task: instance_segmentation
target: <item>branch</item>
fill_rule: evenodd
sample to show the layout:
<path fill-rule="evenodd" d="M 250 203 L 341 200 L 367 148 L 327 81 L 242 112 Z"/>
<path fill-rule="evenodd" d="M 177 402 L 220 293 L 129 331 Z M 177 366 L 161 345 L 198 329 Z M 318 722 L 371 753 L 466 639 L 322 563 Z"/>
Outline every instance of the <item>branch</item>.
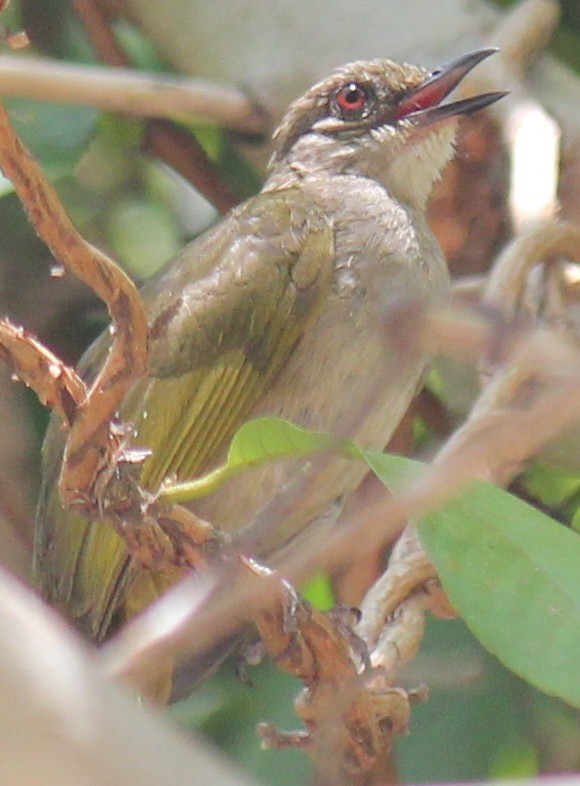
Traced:
<path fill-rule="evenodd" d="M 62 103 L 93 106 L 103 110 L 127 113 L 145 117 L 163 118 L 183 122 L 196 118 L 221 125 L 232 130 L 252 135 L 265 133 L 264 113 L 241 91 L 194 78 L 137 73 L 128 69 L 107 67 L 74 65 L 37 58 L 3 55 L 0 58 L 0 95 L 4 97 L 15 96 Z"/>
<path fill-rule="evenodd" d="M 210 202 L 220 213 L 224 214 L 238 203 L 238 198 L 224 182 L 216 164 L 211 160 L 193 133 L 174 122 L 158 118 L 150 118 L 144 125 L 144 150 L 156 156 L 184 178 Z M 116 37 L 105 13 L 94 0 L 74 0 L 74 8 L 85 29 L 97 56 L 107 65 L 128 68 L 131 62 Z"/>
<path fill-rule="evenodd" d="M 432 509 L 440 492 L 448 498 L 454 488 L 456 493 L 470 480 L 483 479 L 501 486 L 507 485 L 523 466 L 549 440 L 580 419 L 580 405 L 575 390 L 580 381 L 580 355 L 572 342 L 558 332 L 540 328 L 510 336 L 504 332 L 504 340 L 494 347 L 501 346 L 502 366 L 488 383 L 464 425 L 447 441 L 436 458 L 430 473 L 406 495 L 407 520 L 416 520 L 427 511 L 422 508 L 421 498 L 423 494 Z M 418 645 L 423 633 L 422 615 L 413 617 L 414 631 L 410 631 L 404 608 L 415 603 L 414 595 L 428 582 L 436 579 L 436 573 L 421 545 L 414 528 L 409 527 L 394 551 L 386 571 L 368 592 L 361 607 L 362 617 L 356 631 L 370 647 L 372 664 L 388 669 L 390 679 L 394 679 L 397 673 L 415 653 L 413 647 L 402 648 L 393 647 L 392 642 L 397 640 L 397 619 L 391 622 L 396 609 L 402 636 L 408 643 L 410 637 Z M 472 350 L 482 337 L 477 330 L 471 336 L 467 330 L 460 339 L 458 348 L 462 354 L 468 345 Z M 449 351 L 449 324 L 440 323 Z M 482 354 L 493 355 L 493 341 Z M 539 391 L 529 403 L 530 388 Z M 438 332 L 436 319 L 431 332 L 433 338 Z"/>
<path fill-rule="evenodd" d="M 482 302 L 494 308 L 506 318 L 511 318 L 522 311 L 522 302 L 531 271 L 534 266 L 551 259 L 562 258 L 580 263 L 580 226 L 571 223 L 553 219 L 536 225 L 513 240 L 500 254 L 491 271 L 482 293 Z M 549 319 L 561 315 L 550 314 Z"/>
<path fill-rule="evenodd" d="M 113 685 L 100 674 L 91 652 L 67 626 L 22 584 L 0 569 L 0 734 L 5 748 L 0 760 L 0 782 L 7 784 L 37 784 L 41 786 L 77 786 L 82 783 L 91 786 L 107 783 L 128 786 L 191 786 L 193 772 L 203 781 L 219 786 L 253 786 L 249 778 L 223 761 L 200 740 L 189 733 L 186 740 L 167 720 Z"/>
<path fill-rule="evenodd" d="M 148 359 L 148 328 L 145 313 L 135 286 L 124 272 L 107 257 L 84 240 L 77 231 L 66 214 L 54 189 L 50 186 L 35 159 L 31 156 L 13 130 L 4 107 L 0 104 L 0 167 L 13 184 L 38 234 L 65 268 L 77 275 L 107 304 L 114 327 L 114 336 L 107 360 L 84 401 L 77 410 L 67 444 L 60 484 L 63 499 L 67 504 L 85 498 L 94 485 L 104 457 L 114 454 L 123 438 L 111 433 L 110 426 L 125 395 L 135 380 L 146 371 Z"/>
<path fill-rule="evenodd" d="M 70 427 L 76 415 L 77 410 L 86 397 L 86 387 L 73 369 L 67 366 L 56 356 L 46 348 L 30 333 L 12 324 L 7 318 L 0 319 L 0 357 L 4 363 L 10 367 L 16 377 L 35 392 L 41 403 L 56 412 L 64 423 Z"/>
<path fill-rule="evenodd" d="M 184 178 L 197 190 L 223 215 L 238 204 L 239 200 L 231 189 L 224 181 L 217 166 L 209 157 L 194 135 L 182 127 L 164 120 L 149 120 L 144 127 L 144 149 L 153 154 Z"/>

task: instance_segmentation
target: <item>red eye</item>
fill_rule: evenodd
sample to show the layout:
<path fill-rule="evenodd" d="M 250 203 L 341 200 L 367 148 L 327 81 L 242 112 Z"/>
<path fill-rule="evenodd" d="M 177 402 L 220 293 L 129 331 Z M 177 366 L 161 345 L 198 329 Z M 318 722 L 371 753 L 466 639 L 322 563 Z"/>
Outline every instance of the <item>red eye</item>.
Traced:
<path fill-rule="evenodd" d="M 369 93 L 366 88 L 355 82 L 351 82 L 339 89 L 335 95 L 335 104 L 343 117 L 359 117 L 364 116 L 368 113 L 369 107 Z"/>

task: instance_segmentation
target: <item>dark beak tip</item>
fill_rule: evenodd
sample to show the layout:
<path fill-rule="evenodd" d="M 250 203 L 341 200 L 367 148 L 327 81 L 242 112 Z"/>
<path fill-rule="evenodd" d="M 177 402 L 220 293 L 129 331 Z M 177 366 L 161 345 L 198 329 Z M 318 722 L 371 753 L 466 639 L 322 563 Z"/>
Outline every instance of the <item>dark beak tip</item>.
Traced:
<path fill-rule="evenodd" d="M 495 91 L 491 93 L 487 94 L 492 97 L 494 102 L 510 95 L 510 91 L 509 90 L 506 90 L 502 91 Z"/>
<path fill-rule="evenodd" d="M 499 52 L 500 51 L 499 47 L 491 46 L 493 47 L 485 47 L 480 49 L 474 50 L 471 54 L 474 56 L 479 56 L 480 61 Z"/>
<path fill-rule="evenodd" d="M 456 107 L 456 114 L 466 116 L 487 108 L 508 95 L 510 91 L 495 91 L 493 92 L 478 94 L 470 98 L 448 105 L 451 107 Z"/>
<path fill-rule="evenodd" d="M 489 47 L 474 50 L 457 58 L 449 63 L 436 70 L 430 80 L 441 82 L 446 85 L 447 92 L 451 92 L 464 78 L 469 73 L 483 61 L 489 57 L 499 52 L 499 48 L 495 47 Z"/>
<path fill-rule="evenodd" d="M 476 49 L 458 57 L 438 70 L 443 73 L 456 72 L 467 73 L 489 57 L 496 54 L 500 51 L 498 47 L 487 47 Z"/>

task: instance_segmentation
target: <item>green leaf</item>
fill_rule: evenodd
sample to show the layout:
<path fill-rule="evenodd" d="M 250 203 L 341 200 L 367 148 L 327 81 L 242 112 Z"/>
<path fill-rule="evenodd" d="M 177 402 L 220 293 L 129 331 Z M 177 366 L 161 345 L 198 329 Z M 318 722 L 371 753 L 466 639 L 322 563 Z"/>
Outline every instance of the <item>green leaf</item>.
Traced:
<path fill-rule="evenodd" d="M 525 474 L 524 483 L 527 491 L 546 505 L 554 506 L 560 505 L 580 490 L 580 478 L 577 473 L 570 472 L 563 469 L 542 464 L 536 464 Z"/>
<path fill-rule="evenodd" d="M 543 691 L 580 707 L 580 674 L 577 663 L 580 650 L 580 537 L 514 496 L 489 484 L 477 482 L 438 510 L 425 516 L 418 524 L 421 539 L 438 572 L 452 603 L 482 644 L 510 669 Z M 226 463 L 202 478 L 166 490 L 162 496 L 177 503 L 208 493 L 239 472 L 274 460 L 305 457 L 317 451 L 335 449 L 351 458 L 364 459 L 381 480 L 396 490 L 418 476 L 425 468 L 418 462 L 370 451 L 362 452 L 351 443 L 320 432 L 310 432 L 276 418 L 262 418 L 243 425 L 232 441 Z"/>
<path fill-rule="evenodd" d="M 559 697 L 576 706 L 580 706 L 580 673 L 578 669 L 578 656 L 580 652 L 580 539 L 577 535 L 517 498 L 491 486 L 476 484 L 459 499 L 447 504 L 440 512 L 425 517 L 420 526 L 421 538 L 430 556 L 436 564 L 451 601 L 459 610 L 468 625 L 488 650 L 515 672 L 545 692 Z"/>
<path fill-rule="evenodd" d="M 228 464 L 233 467 L 253 466 L 264 463 L 268 460 L 303 457 L 318 451 L 328 449 L 340 443 L 336 438 L 324 432 L 309 431 L 278 418 L 260 418 L 248 422 L 240 428 L 232 441 L 228 454 Z"/>
<path fill-rule="evenodd" d="M 109 214 L 108 226 L 109 238 L 114 252 L 125 268 L 134 278 L 147 279 L 179 251 L 181 239 L 173 217 L 164 205 L 133 196 L 115 201 Z"/>
<path fill-rule="evenodd" d="M 497 767 L 498 756 L 535 742 L 532 708 L 535 691 L 482 649 L 461 620 L 439 620 L 429 617 L 420 650 L 407 675 L 410 684 L 426 683 L 429 687 L 429 700 L 413 707 L 411 735 L 397 739 L 397 766 L 400 784 L 412 784 L 487 781 L 491 772 L 506 772 L 508 767 Z M 565 706 L 555 700 L 549 700 L 551 705 Z"/>
<path fill-rule="evenodd" d="M 191 481 L 170 486 L 162 491 L 161 496 L 164 500 L 176 503 L 186 502 L 217 490 L 225 481 L 245 470 L 262 466 L 275 460 L 303 458 L 314 453 L 334 448 L 341 448 L 352 456 L 355 449 L 351 444 L 325 433 L 309 431 L 277 418 L 258 418 L 242 425 L 232 440 L 225 463 L 206 475 Z"/>
<path fill-rule="evenodd" d="M 310 578 L 305 586 L 301 587 L 301 593 L 310 603 L 318 609 L 323 610 L 331 609 L 336 605 L 330 577 L 327 573 L 319 572 Z"/>
<path fill-rule="evenodd" d="M 43 103 L 27 99 L 13 98 L 6 101 L 9 110 L 10 118 L 18 133 L 35 157 L 39 158 L 44 169 L 50 178 L 57 178 L 69 173 L 76 164 L 94 133 L 98 116 L 97 110 L 87 107 Z"/>
<path fill-rule="evenodd" d="M 425 516 L 418 525 L 421 540 L 437 568 L 443 585 L 453 605 L 483 645 L 513 671 L 544 692 L 561 698 L 574 706 L 580 707 L 580 671 L 577 666 L 580 649 L 580 537 L 516 497 L 489 484 L 475 482 L 468 490 L 436 511 Z M 419 467 L 415 461 L 371 455 L 373 467 L 384 481 L 395 486 L 417 474 Z"/>

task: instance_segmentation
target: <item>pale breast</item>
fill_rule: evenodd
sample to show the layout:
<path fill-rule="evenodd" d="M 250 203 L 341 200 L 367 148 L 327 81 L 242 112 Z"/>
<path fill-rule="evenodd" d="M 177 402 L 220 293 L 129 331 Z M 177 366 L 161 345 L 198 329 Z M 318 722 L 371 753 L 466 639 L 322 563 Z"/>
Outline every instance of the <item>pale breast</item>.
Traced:
<path fill-rule="evenodd" d="M 352 437 L 362 447 L 383 450 L 407 408 L 424 371 L 426 359 L 411 340 L 405 340 L 394 322 L 389 323 L 394 307 L 411 298 L 421 298 L 428 302 L 444 297 L 448 287 L 448 272 L 440 250 L 423 220 L 408 209 L 392 201 L 381 186 L 364 178 L 337 178 L 336 188 L 330 189 L 326 180 L 321 198 L 313 182 L 310 196 L 324 201 L 323 207 L 334 220 L 336 244 L 336 272 L 332 294 L 316 323 L 305 333 L 268 393 L 252 413 L 252 417 L 274 414 L 306 427 Z M 237 530 L 242 522 L 247 525 L 278 489 L 282 489 L 297 471 L 295 462 L 283 462 L 242 476 L 199 504 L 199 513 L 226 530 Z M 264 553 L 283 543 L 357 486 L 365 473 L 365 466 L 351 461 L 339 461 L 328 467 L 310 491 L 308 500 L 302 497 L 294 515 L 277 530 L 273 543 L 262 544 Z"/>

